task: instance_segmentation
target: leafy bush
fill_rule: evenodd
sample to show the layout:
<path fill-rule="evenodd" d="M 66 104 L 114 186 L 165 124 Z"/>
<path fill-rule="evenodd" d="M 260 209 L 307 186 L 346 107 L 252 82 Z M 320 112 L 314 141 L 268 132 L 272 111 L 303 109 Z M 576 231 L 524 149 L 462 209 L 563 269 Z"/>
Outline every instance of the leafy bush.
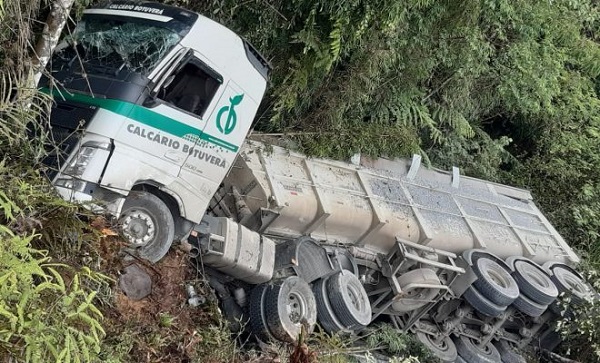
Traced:
<path fill-rule="evenodd" d="M 564 342 L 561 349 L 568 355 L 579 361 L 589 363 L 596 363 L 600 362 L 600 294 L 583 302 L 575 304 L 572 300 L 567 297 L 562 298 L 561 306 L 564 316 L 564 320 L 558 322 L 558 330 L 562 335 Z M 585 272 L 584 276 L 596 292 L 600 290 L 600 271 L 589 266 L 584 265 Z"/>
<path fill-rule="evenodd" d="M 425 346 L 416 339 L 414 335 L 410 335 L 399 331 L 389 324 L 382 324 L 376 327 L 371 327 L 367 337 L 367 346 L 372 348 L 379 347 L 383 347 L 391 356 L 408 357 L 397 359 L 398 362 L 404 362 L 408 363 L 412 362 L 417 363 L 420 361 L 425 362 L 434 362 L 439 361 Z"/>
<path fill-rule="evenodd" d="M 2 192 L 0 192 L 0 217 L 3 221 L 0 227 L 0 328 L 0 355 L 8 355 L 17 361 L 34 362 L 47 362 L 50 358 L 57 362 L 89 362 L 93 356 L 99 352 L 101 339 L 105 333 L 100 324 L 102 315 L 93 303 L 96 293 L 88 286 L 103 282 L 104 277 L 85 267 L 76 270 L 65 265 L 51 263 L 48 252 L 32 248 L 32 241 L 40 236 L 34 233 L 16 234 L 9 226 L 14 226 L 22 210 Z"/>
<path fill-rule="evenodd" d="M 581 91 L 600 74 L 600 48 L 597 42 L 598 4 L 590 0 L 548 2 L 543 0 L 455 1 L 412 0 L 403 2 L 384 0 L 333 1 L 317 0 L 277 1 L 264 2 L 165 0 L 209 15 L 246 37 L 264 53 L 274 66 L 272 79 L 258 122 L 258 129 L 270 132 L 308 132 L 303 141 L 311 141 L 312 135 L 328 135 L 351 129 L 347 137 L 321 137 L 307 148 L 314 150 L 314 143 L 320 143 L 319 151 L 331 151 L 331 156 L 338 156 L 340 149 L 396 156 L 414 152 L 415 144 L 427 152 L 450 146 L 455 151 L 447 156 L 437 153 L 440 162 L 456 165 L 462 161 L 461 155 L 471 153 L 473 144 L 480 144 L 481 161 L 487 154 L 496 158 L 496 141 L 505 136 L 515 140 L 510 149 L 518 158 L 535 151 L 540 131 L 569 119 L 576 123 L 597 112 L 596 105 L 586 106 L 587 93 Z M 395 127 L 404 128 L 411 147 L 403 147 L 391 137 L 384 137 Z M 362 133 L 358 125 L 380 131 Z"/>
<path fill-rule="evenodd" d="M 94 306 L 98 287 L 106 283 L 106 278 L 85 266 L 73 267 L 53 261 L 50 256 L 61 256 L 74 265 L 81 265 L 81 261 L 74 263 L 77 258 L 66 258 L 79 254 L 82 244 L 96 238 L 79 216 L 80 208 L 72 205 L 59 198 L 44 178 L 33 168 L 44 155 L 43 145 L 45 134 L 41 131 L 36 138 L 31 138 L 30 131 L 47 119 L 50 99 L 32 88 L 32 74 L 27 65 L 31 64 L 29 48 L 34 39 L 33 25 L 40 9 L 40 1 L 17 2 L 0 0 L 0 85 L 0 203 L 0 357 L 15 362 L 90 362 L 98 354 L 104 331 L 101 325 L 102 313 Z"/>

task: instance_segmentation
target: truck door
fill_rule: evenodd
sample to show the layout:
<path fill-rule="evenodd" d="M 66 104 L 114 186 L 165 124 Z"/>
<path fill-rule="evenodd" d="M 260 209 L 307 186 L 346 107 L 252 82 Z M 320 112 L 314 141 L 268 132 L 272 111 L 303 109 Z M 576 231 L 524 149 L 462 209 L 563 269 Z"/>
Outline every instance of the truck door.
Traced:
<path fill-rule="evenodd" d="M 206 121 L 210 116 L 214 107 L 212 102 L 220 87 L 223 82 L 223 78 L 207 64 L 201 60 L 199 55 L 194 52 L 189 52 L 178 64 L 165 72 L 157 83 L 158 87 L 155 89 L 156 101 L 151 107 L 152 111 L 166 117 L 163 121 L 170 124 L 164 126 L 170 128 L 170 134 L 177 136 L 179 145 L 168 149 L 162 157 L 177 166 L 177 171 L 173 174 L 178 175 L 188 155 L 188 151 L 203 132 L 206 125 Z"/>

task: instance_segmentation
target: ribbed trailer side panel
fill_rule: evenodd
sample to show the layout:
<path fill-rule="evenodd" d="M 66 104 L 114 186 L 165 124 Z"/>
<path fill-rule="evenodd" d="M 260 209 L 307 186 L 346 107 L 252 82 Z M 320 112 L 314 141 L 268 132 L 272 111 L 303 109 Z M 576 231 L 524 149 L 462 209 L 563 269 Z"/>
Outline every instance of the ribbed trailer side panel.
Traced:
<path fill-rule="evenodd" d="M 236 162 L 231 172 L 224 182 L 226 187 L 235 186 L 241 193 L 253 214 L 265 209 L 279 213 L 262 232 L 269 234 L 290 237 L 306 235 L 333 243 L 362 246 L 385 253 L 393 246 L 397 237 L 432 247 L 458 253 L 471 248 L 483 248 L 501 257 L 519 255 L 528 257 L 539 263 L 551 260 L 577 264 L 579 259 L 533 203 L 531 196 L 527 191 L 468 177 L 460 176 L 457 169 L 450 173 L 421 167 L 417 157 L 412 160 L 361 160 L 362 166 L 335 161 L 309 158 L 278 147 L 267 148 L 260 143 L 248 142 Z"/>

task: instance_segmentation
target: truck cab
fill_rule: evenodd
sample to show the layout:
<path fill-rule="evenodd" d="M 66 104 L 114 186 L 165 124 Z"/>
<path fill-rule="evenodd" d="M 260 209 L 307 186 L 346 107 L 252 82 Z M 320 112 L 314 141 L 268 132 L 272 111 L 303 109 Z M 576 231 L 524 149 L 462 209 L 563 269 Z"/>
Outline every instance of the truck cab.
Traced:
<path fill-rule="evenodd" d="M 266 88 L 270 68 L 266 60 L 246 41 L 225 27 L 194 12 L 161 4 L 148 2 L 115 1 L 87 9 L 74 31 L 59 44 L 49 65 L 49 74 L 41 79 L 39 87 L 53 96 L 54 104 L 50 122 L 52 149 L 45 161 L 47 175 L 63 198 L 105 208 L 120 219 L 124 234 L 142 257 L 156 262 L 166 253 L 174 237 L 182 237 L 202 218 L 211 198 L 228 172 L 250 128 Z"/>

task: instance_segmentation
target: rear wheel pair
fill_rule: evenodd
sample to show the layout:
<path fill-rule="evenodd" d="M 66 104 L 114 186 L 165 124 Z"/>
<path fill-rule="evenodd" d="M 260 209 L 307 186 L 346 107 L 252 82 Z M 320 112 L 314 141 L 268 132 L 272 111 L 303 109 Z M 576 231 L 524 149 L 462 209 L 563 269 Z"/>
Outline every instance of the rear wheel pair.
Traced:
<path fill-rule="evenodd" d="M 318 316 L 318 320 L 322 328 L 329 333 L 358 331 L 367 326 L 371 321 L 371 307 L 366 290 L 358 278 L 351 271 L 343 270 L 333 275 L 320 279 L 313 285 L 313 291 L 316 298 Z"/>
<path fill-rule="evenodd" d="M 515 350 L 508 342 L 501 340 L 494 343 L 489 342 L 485 344 L 478 343 L 477 341 L 465 336 L 460 336 L 454 339 L 454 342 L 458 356 L 454 361 L 454 363 L 526 363 L 526 360 L 519 354 Z"/>
<path fill-rule="evenodd" d="M 306 334 L 312 332 L 316 323 L 317 313 L 317 307 L 315 297 L 308 283 L 296 276 L 292 276 L 285 279 L 277 281 L 273 284 L 265 284 L 255 287 L 251 294 L 249 308 L 250 328 L 255 335 L 264 340 L 278 340 L 290 342 L 296 342 L 303 329 Z"/>
<path fill-rule="evenodd" d="M 436 356 L 443 362 L 462 363 L 501 363 L 501 355 L 497 348 L 490 342 L 484 344 L 480 344 L 475 340 L 462 335 L 452 339 L 447 336 L 437 336 L 434 334 L 428 334 L 417 330 L 417 338 Z"/>
<path fill-rule="evenodd" d="M 558 290 L 556 286 L 545 271 L 536 263 L 528 259 L 520 257 L 512 257 L 507 259 L 507 263 L 514 269 L 512 275 L 517 282 L 521 291 L 520 296 L 514 301 L 513 305 L 516 309 L 529 316 L 533 317 L 537 317 L 543 314 L 547 309 L 549 304 L 555 301 L 558 295 Z"/>
<path fill-rule="evenodd" d="M 543 266 L 548 268 L 552 273 L 551 279 L 554 283 L 561 294 L 564 294 L 567 299 L 568 297 L 568 304 L 565 306 L 555 302 L 550 305 L 550 308 L 554 313 L 564 315 L 571 318 L 573 317 L 573 312 L 572 308 L 580 306 L 593 292 L 580 276 L 573 271 L 570 267 L 562 264 L 550 264 Z"/>
<path fill-rule="evenodd" d="M 558 294 L 558 290 L 550 278 L 539 265 L 532 261 L 521 257 L 514 257 L 507 259 L 507 264 L 513 269 L 512 274 L 496 261 L 491 258 L 479 257 L 473 266 L 473 270 L 478 278 L 465 292 L 464 297 L 473 307 L 477 311 L 481 314 L 492 317 L 499 317 L 511 303 L 516 309 L 529 316 L 534 317 L 540 316 L 556 298 Z"/>
<path fill-rule="evenodd" d="M 472 268 L 478 279 L 465 292 L 463 296 L 473 307 L 477 311 L 481 314 L 492 317 L 496 317 L 502 314 L 510 304 L 512 304 L 519 296 L 519 288 L 516 281 L 512 278 L 509 272 L 501 265 L 491 258 L 483 257 L 479 257 L 475 262 Z"/>

